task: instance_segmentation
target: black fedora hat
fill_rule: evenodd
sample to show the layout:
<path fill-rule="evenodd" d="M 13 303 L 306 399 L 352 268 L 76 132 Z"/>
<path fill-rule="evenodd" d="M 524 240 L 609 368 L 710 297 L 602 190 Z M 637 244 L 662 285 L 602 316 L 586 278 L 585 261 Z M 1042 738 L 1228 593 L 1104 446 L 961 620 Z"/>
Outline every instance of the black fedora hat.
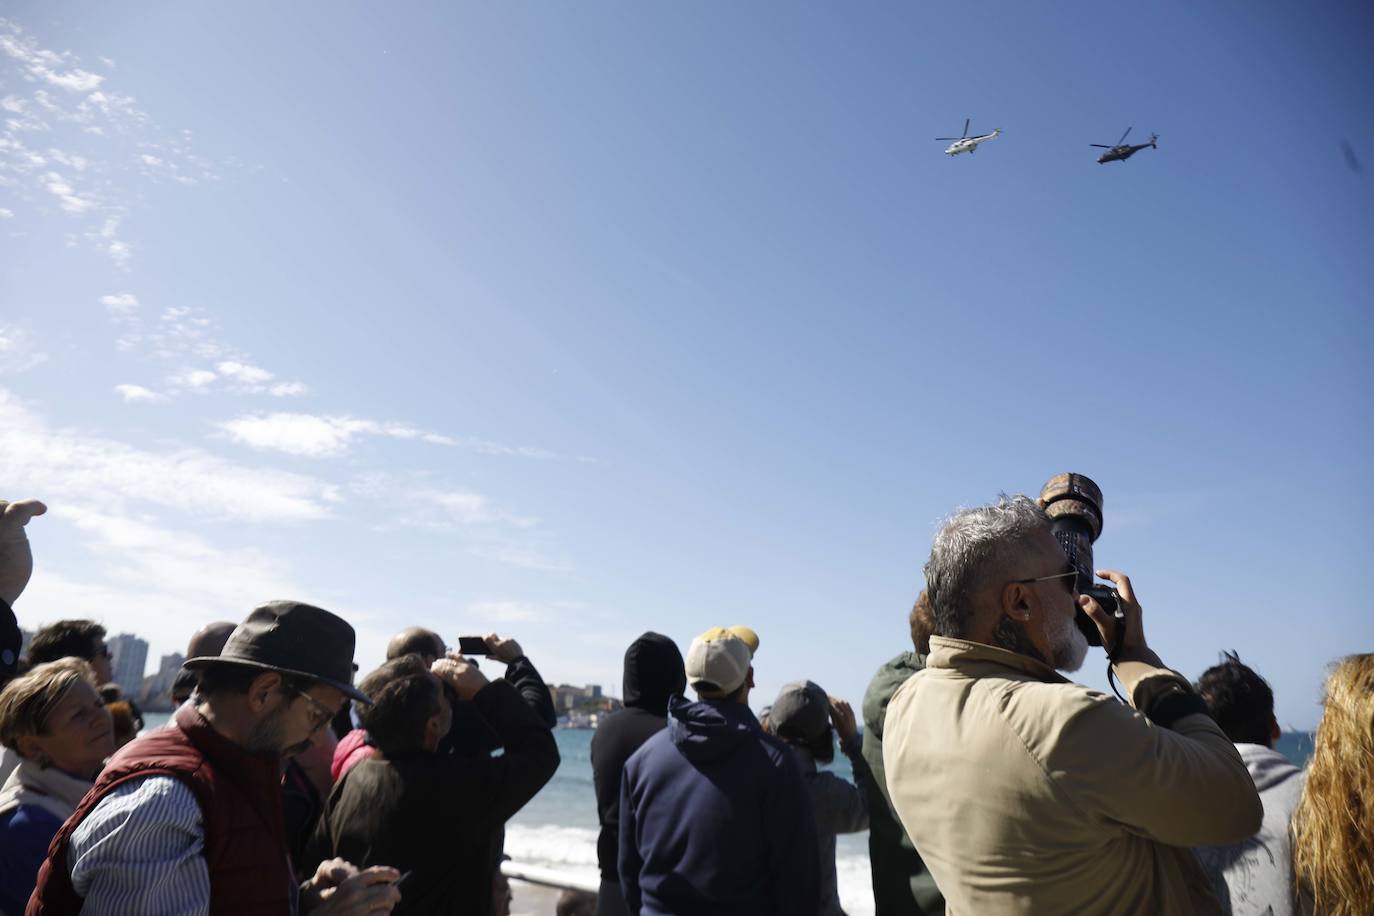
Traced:
<path fill-rule="evenodd" d="M 324 683 L 361 702 L 370 703 L 370 699 L 351 684 L 355 635 L 353 628 L 340 617 L 315 606 L 293 601 L 272 601 L 259 606 L 234 630 L 218 656 L 201 656 L 186 660 L 183 666 L 193 670 L 214 663 L 231 663 L 307 678 Z"/>

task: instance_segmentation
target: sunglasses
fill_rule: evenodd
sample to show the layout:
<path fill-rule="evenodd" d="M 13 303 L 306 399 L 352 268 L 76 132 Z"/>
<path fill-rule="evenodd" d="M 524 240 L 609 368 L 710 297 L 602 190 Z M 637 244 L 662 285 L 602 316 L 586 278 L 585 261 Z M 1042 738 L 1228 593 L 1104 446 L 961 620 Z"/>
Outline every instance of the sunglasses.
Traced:
<path fill-rule="evenodd" d="M 1014 580 L 1017 584 L 1026 584 L 1057 579 L 1065 579 L 1065 585 L 1071 594 L 1078 594 L 1080 590 L 1078 583 L 1079 575 L 1078 571 L 1070 564 L 1066 570 L 1055 574 L 1038 577 Z"/>

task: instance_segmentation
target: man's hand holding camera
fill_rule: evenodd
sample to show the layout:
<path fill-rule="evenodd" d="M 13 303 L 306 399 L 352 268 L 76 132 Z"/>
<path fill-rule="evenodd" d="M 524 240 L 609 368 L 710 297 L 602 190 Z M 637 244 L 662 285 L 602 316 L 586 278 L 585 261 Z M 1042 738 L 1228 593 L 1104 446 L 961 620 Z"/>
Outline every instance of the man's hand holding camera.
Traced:
<path fill-rule="evenodd" d="M 461 700 L 471 700 L 489 681 L 477 668 L 458 652 L 450 652 L 446 657 L 435 661 L 430 668 L 432 672 L 451 687 Z"/>
<path fill-rule="evenodd" d="M 1098 628 L 1105 647 L 1116 645 L 1116 627 L 1124 626 L 1119 652 L 1113 663 L 1117 676 L 1128 689 L 1128 695 L 1140 677 L 1165 666 L 1156 653 L 1148 646 L 1143 628 L 1143 613 L 1128 576 L 1117 570 L 1096 570 L 1096 575 L 1113 583 L 1118 593 L 1124 620 L 1119 621 L 1106 611 L 1089 595 L 1080 595 L 1077 602 Z"/>
<path fill-rule="evenodd" d="M 488 647 L 489 657 L 508 665 L 524 655 L 524 651 L 518 642 L 513 639 L 503 639 L 495 633 L 491 633 L 483 637 Z"/>

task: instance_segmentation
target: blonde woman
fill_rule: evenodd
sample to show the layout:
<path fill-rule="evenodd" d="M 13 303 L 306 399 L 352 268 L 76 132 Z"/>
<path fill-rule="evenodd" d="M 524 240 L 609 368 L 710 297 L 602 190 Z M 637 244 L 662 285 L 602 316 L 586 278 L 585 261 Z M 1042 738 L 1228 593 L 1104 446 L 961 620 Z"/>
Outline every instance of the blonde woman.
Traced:
<path fill-rule="evenodd" d="M 1317 916 L 1365 916 L 1374 912 L 1374 653 L 1348 656 L 1337 663 L 1326 682 L 1323 718 L 1319 725 L 1304 792 L 1293 817 L 1294 868 L 1305 909 Z"/>
<path fill-rule="evenodd" d="M 0 690 L 0 742 L 16 751 L 22 760 L 0 791 L 0 913 L 23 913 L 50 843 L 60 826 L 73 812 L 114 750 L 112 720 L 91 681 L 91 669 L 85 661 L 72 657 L 39 665 Z"/>

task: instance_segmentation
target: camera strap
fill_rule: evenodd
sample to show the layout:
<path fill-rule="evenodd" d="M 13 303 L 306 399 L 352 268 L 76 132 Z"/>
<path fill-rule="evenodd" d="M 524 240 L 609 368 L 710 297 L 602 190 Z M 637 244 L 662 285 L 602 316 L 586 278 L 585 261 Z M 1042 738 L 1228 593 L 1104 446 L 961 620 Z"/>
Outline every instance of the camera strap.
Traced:
<path fill-rule="evenodd" d="M 1116 594 L 1116 607 L 1113 614 L 1117 624 L 1115 628 L 1112 644 L 1107 650 L 1108 659 L 1107 680 L 1113 691 L 1121 702 L 1130 705 L 1118 688 L 1114 672 L 1114 664 L 1120 656 L 1124 643 L 1126 624 L 1125 612 L 1121 607 L 1119 594 Z"/>

